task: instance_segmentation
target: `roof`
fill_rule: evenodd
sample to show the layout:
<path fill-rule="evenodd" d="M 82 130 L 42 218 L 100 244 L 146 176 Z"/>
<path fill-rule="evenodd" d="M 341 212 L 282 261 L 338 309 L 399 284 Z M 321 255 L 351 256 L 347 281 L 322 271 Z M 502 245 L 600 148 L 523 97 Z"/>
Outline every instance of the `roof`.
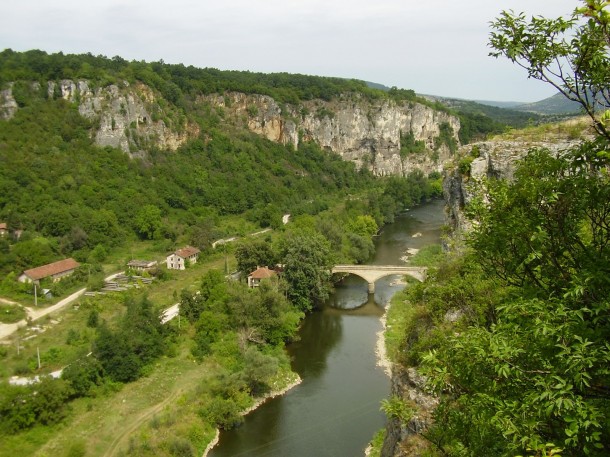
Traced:
<path fill-rule="evenodd" d="M 258 279 L 264 279 L 269 278 L 276 275 L 276 272 L 266 267 L 259 267 L 258 269 L 248 275 L 249 278 Z"/>
<path fill-rule="evenodd" d="M 54 275 L 65 272 L 75 269 L 81 265 L 78 262 L 71 258 L 70 258 L 24 271 L 24 274 L 33 280 L 37 280 L 45 278 Z"/>
<path fill-rule="evenodd" d="M 7 230 L 7 223 L 3 222 L 0 222 L 0 230 Z"/>
<path fill-rule="evenodd" d="M 187 258 L 193 255 L 200 253 L 200 249 L 191 246 L 187 246 L 183 248 L 176 251 L 175 252 L 174 254 L 178 256 L 183 258 Z"/>
<path fill-rule="evenodd" d="M 139 260 L 133 259 L 135 260 L 130 260 L 127 264 L 127 266 L 144 268 L 153 266 L 157 264 L 157 261 L 147 260 Z"/>

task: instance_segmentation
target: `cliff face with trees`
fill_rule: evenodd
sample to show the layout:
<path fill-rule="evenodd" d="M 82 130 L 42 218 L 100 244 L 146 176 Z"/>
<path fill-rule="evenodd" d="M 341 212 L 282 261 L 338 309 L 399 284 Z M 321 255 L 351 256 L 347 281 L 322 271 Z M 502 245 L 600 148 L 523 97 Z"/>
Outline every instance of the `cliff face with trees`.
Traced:
<path fill-rule="evenodd" d="M 371 99 L 359 94 L 342 94 L 330 101 L 319 99 L 303 101 L 297 105 L 279 103 L 268 95 L 229 92 L 224 94 L 202 95 L 195 100 L 193 109 L 211 107 L 227 122 L 245 126 L 254 133 L 297 150 L 300 144 L 313 141 L 323 149 L 337 154 L 345 160 L 370 170 L 376 175 L 393 175 L 404 176 L 417 169 L 427 174 L 440 171 L 456 152 L 460 125 L 458 118 L 420 103 L 385 99 Z M 188 119 L 184 111 L 171 104 L 160 94 L 141 82 L 131 83 L 124 81 L 106 86 L 95 86 L 88 80 L 67 80 L 48 81 L 44 86 L 37 82 L 30 83 L 30 87 L 22 88 L 25 82 L 11 83 L 0 94 L 0 117 L 11 119 L 20 107 L 17 99 L 25 92 L 39 92 L 51 99 L 58 98 L 77 104 L 80 114 L 95 123 L 91 132 L 98 146 L 113 146 L 133 155 L 141 155 L 152 149 L 174 150 L 200 134 L 200 127 Z"/>
<path fill-rule="evenodd" d="M 421 103 L 386 99 L 371 100 L 359 94 L 342 94 L 334 100 L 328 101 L 320 99 L 304 101 L 298 105 L 280 104 L 269 96 L 238 93 L 229 93 L 224 95 L 206 96 L 204 100 L 224 110 L 238 123 L 241 118 L 250 130 L 276 142 L 290 145 L 296 150 L 302 141 L 314 141 L 324 149 L 331 151 L 356 164 L 358 168 L 363 167 L 370 169 L 375 175 L 393 175 L 404 176 L 417 169 L 427 174 L 441 171 L 444 164 L 454 155 L 459 144 L 458 134 L 460 127 L 459 118 L 442 111 L 436 110 Z"/>

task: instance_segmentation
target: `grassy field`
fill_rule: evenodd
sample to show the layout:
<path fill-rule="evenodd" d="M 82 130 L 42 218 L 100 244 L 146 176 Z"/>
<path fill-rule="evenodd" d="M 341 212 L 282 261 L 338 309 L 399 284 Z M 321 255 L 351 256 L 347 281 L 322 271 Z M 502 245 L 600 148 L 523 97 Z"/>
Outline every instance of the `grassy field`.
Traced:
<path fill-rule="evenodd" d="M 25 318 L 26 314 L 24 308 L 17 304 L 12 304 L 4 303 L 0 302 L 0 322 L 5 323 L 14 323 L 19 321 Z"/>
<path fill-rule="evenodd" d="M 521 129 L 510 130 L 502 134 L 493 137 L 492 140 L 503 141 L 545 142 L 553 143 L 559 141 L 568 140 L 579 140 L 591 135 L 591 127 L 589 118 L 585 117 L 579 117 L 556 123 L 532 126 Z"/>
<path fill-rule="evenodd" d="M 13 457 L 18 455 L 47 456 L 65 456 L 74 455 L 79 448 L 83 448 L 85 452 L 78 455 L 95 456 L 104 456 L 117 455 L 121 449 L 129 446 L 129 438 L 141 427 L 158 416 L 162 417 L 175 406 L 183 403 L 183 398 L 203 383 L 214 370 L 211 366 L 194 362 L 184 344 L 181 352 L 176 357 L 160 359 L 148 375 L 132 383 L 123 385 L 117 393 L 111 391 L 94 398 L 81 398 L 72 403 L 73 411 L 69 418 L 61 424 L 54 427 L 38 427 L 26 432 L 3 438 L 3 443 L 0 447 L 0 456 Z M 202 423 L 202 433 L 203 439 L 211 440 L 215 431 L 209 426 L 205 427 Z"/>

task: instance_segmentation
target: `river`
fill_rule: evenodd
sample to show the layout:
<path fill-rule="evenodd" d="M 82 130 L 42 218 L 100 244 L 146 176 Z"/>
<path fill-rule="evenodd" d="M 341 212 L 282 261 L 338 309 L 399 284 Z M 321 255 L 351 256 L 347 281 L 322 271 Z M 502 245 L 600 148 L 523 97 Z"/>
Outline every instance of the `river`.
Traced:
<path fill-rule="evenodd" d="M 221 432 L 219 443 L 209 455 L 213 457 L 314 457 L 344 457 L 363 456 L 365 448 L 375 433 L 385 425 L 385 416 L 380 410 L 380 402 L 389 395 L 390 380 L 378 365 L 375 350 L 385 306 L 395 292 L 405 286 L 396 284 L 398 277 L 392 276 L 377 280 L 374 298 L 368 295 L 367 283 L 360 278 L 349 276 L 340 283 L 324 308 L 306 318 L 299 332 L 300 340 L 288 347 L 294 369 L 304 381 L 284 395 L 267 401 L 257 409 L 246 416 L 244 424 L 236 429 Z M 397 218 L 395 222 L 384 227 L 375 241 L 376 253 L 370 264 L 401 265 L 401 258 L 409 248 L 417 249 L 430 244 L 439 243 L 441 226 L 443 222 L 443 201 L 435 201 L 416 208 Z"/>

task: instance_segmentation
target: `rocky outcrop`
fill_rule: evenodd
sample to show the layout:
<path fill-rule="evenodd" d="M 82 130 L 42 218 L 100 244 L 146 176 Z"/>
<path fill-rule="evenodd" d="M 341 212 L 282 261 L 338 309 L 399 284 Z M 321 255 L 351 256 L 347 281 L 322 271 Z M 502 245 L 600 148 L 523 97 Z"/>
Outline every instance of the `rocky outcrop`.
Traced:
<path fill-rule="evenodd" d="M 576 145 L 579 141 L 560 138 L 550 141 L 488 141 L 462 146 L 458 153 L 458 157 L 470 158 L 471 162 L 466 168 L 455 165 L 446 169 L 444 175 L 443 188 L 446 205 L 446 213 L 447 223 L 452 233 L 458 236 L 471 230 L 471 222 L 465 217 L 464 208 L 477 196 L 481 196 L 483 182 L 488 178 L 503 179 L 512 179 L 517 161 L 525 156 L 529 150 L 536 148 L 545 148 L 554 153 L 559 153 Z"/>
<path fill-rule="evenodd" d="M 141 154 L 153 147 L 168 150 L 175 150 L 190 138 L 196 137 L 199 133 L 198 125 L 187 122 L 185 117 L 170 109 L 164 109 L 152 89 L 142 84 L 130 85 L 125 81 L 120 84 L 93 88 L 89 81 L 62 80 L 58 82 L 49 81 L 47 85 L 47 98 L 52 99 L 60 97 L 66 100 L 78 104 L 79 113 L 94 122 L 92 133 L 97 145 L 115 147 L 133 155 Z M 12 84 L 0 93 L 0 116 L 5 119 L 10 119 L 16 113 L 18 106 L 12 94 Z"/>
<path fill-rule="evenodd" d="M 426 173 L 442 170 L 444 164 L 453 157 L 447 145 L 437 145 L 436 141 L 440 134 L 441 125 L 445 123 L 451 127 L 456 142 L 460 126 L 458 118 L 418 103 L 407 103 L 400 105 L 388 100 L 369 100 L 359 95 L 346 95 L 332 101 L 315 100 L 303 102 L 299 105 L 279 105 L 272 97 L 261 95 L 248 95 L 241 93 L 229 93 L 202 97 L 200 101 L 221 109 L 235 121 L 244 123 L 248 129 L 273 141 L 292 146 L 296 149 L 301 141 L 314 141 L 322 147 L 339 155 L 345 160 L 354 162 L 357 167 L 368 167 L 377 175 L 405 175 L 417 168 Z M 427 153 L 401 155 L 401 136 L 411 132 L 414 140 L 425 142 Z"/>
<path fill-rule="evenodd" d="M 425 431 L 431 420 L 431 414 L 438 404 L 437 398 L 425 393 L 426 379 L 413 368 L 405 368 L 393 364 L 391 395 L 400 398 L 406 403 L 412 405 L 416 411 L 407 424 L 403 424 L 399 419 L 390 419 L 386 426 L 386 435 L 381 452 L 381 457 L 404 457 L 420 455 L 422 451 L 428 447 L 428 443 L 421 437 L 421 433 Z"/>
<path fill-rule="evenodd" d="M 444 172 L 444 192 L 448 222 L 457 239 L 471 229 L 471 223 L 466 217 L 464 211 L 473 199 L 484 195 L 486 179 L 513 179 L 517 161 L 522 158 L 533 148 L 544 148 L 556 154 L 574 147 L 579 140 L 553 137 L 552 141 L 517 140 L 513 141 L 489 141 L 477 143 L 461 147 L 454 165 Z M 410 457 L 426 455 L 431 444 L 423 438 L 432 419 L 432 414 L 438 403 L 437 399 L 426 392 L 426 380 L 415 368 L 393 364 L 392 369 L 392 396 L 401 399 L 417 412 L 406 425 L 397 419 L 390 419 L 386 426 L 386 436 L 381 452 L 381 457 Z M 463 311 L 456 309 L 447 312 L 444 317 L 444 321 L 449 324 L 459 321 L 463 316 Z M 460 242 L 454 246 L 459 248 Z"/>
<path fill-rule="evenodd" d="M 13 83 L 10 83 L 8 88 L 0 91 L 0 119 L 6 120 L 12 118 L 18 109 L 18 105 L 12 93 Z"/>

